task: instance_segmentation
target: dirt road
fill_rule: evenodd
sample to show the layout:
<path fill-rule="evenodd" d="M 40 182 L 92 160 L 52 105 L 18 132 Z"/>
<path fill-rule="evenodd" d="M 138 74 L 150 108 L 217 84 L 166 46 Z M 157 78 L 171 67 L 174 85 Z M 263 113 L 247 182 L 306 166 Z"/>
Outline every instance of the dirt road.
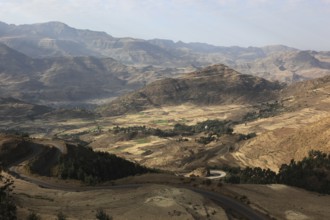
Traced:
<path fill-rule="evenodd" d="M 39 186 L 39 187 L 59 190 L 76 192 L 83 191 L 95 190 L 108 189 L 132 189 L 144 186 L 148 184 L 134 184 L 111 186 L 113 185 L 99 186 L 88 186 L 74 187 L 70 186 L 43 180 L 36 177 L 31 176 L 22 173 L 20 167 L 29 160 L 30 160 L 42 152 L 37 146 L 32 152 L 32 153 L 25 158 L 15 164 L 11 165 L 8 170 L 8 173 L 15 177 L 34 184 Z M 209 199 L 215 202 L 222 207 L 226 209 L 234 212 L 247 219 L 254 220 L 262 220 L 271 219 L 266 216 L 256 211 L 234 199 L 220 194 L 215 192 L 211 192 L 206 190 L 185 186 L 180 187 L 185 188 L 200 194 Z M 222 172 L 215 171 L 214 170 L 215 174 L 220 174 L 214 178 L 219 178 L 219 176 L 224 175 Z M 56 145 L 51 145 L 56 147 Z"/>

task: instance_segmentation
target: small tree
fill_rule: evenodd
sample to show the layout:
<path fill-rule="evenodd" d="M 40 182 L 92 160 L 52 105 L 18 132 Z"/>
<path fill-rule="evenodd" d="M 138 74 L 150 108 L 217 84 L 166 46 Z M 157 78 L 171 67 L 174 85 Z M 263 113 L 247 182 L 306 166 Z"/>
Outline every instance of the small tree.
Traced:
<path fill-rule="evenodd" d="M 66 216 L 60 211 L 57 215 L 57 220 L 66 220 Z"/>
<path fill-rule="evenodd" d="M 96 214 L 96 218 L 99 220 L 112 220 L 113 218 L 106 214 L 106 212 L 102 209 L 98 209 Z"/>
<path fill-rule="evenodd" d="M 11 179 L 7 178 L 2 175 L 2 168 L 0 165 L 0 214 L 1 220 L 15 220 L 17 219 L 16 212 L 16 206 L 11 195 L 13 181 Z"/>
<path fill-rule="evenodd" d="M 30 212 L 30 213 L 27 218 L 27 220 L 41 220 L 41 217 L 34 212 Z"/>

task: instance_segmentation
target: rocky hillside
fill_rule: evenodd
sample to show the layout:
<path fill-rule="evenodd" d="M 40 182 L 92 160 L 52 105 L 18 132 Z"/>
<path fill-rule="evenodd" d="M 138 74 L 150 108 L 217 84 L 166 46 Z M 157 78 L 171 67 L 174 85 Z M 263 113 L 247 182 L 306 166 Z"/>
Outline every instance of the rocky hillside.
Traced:
<path fill-rule="evenodd" d="M 40 105 L 36 105 L 18 100 L 13 98 L 0 98 L 0 120 L 17 120 L 28 119 L 26 118 L 32 119 L 35 117 L 40 116 L 46 113 L 48 113 L 52 111 L 52 109 L 48 107 Z"/>
<path fill-rule="evenodd" d="M 102 32 L 98 32 L 85 30 L 77 30 L 59 22 L 52 22 L 40 24 L 26 25 L 11 25 L 1 22 L 0 25 L 0 34 L 1 38 L 0 42 L 4 43 L 9 46 L 20 51 L 21 52 L 32 57 L 43 57 L 66 56 L 70 55 L 79 56 L 99 55 L 86 47 L 81 43 L 97 38 L 104 41 L 108 40 L 112 40 L 112 37 Z"/>
<path fill-rule="evenodd" d="M 330 90 L 330 76 L 326 76 L 319 78 L 295 83 L 285 88 L 281 91 L 280 96 L 283 101 L 286 107 L 292 111 L 305 108 L 310 108 L 328 111 L 330 106 L 329 104 Z"/>
<path fill-rule="evenodd" d="M 234 46 L 230 47 L 215 46 L 203 43 L 185 43 L 180 41 L 176 42 L 160 39 L 146 40 L 130 38 L 116 38 L 104 32 L 76 29 L 60 22 L 53 22 L 25 25 L 10 25 L 0 22 L 0 42 L 1 42 L 32 57 L 76 56 L 101 56 L 112 57 L 126 64 L 132 64 L 177 65 L 182 64 L 186 66 L 189 63 L 202 63 L 206 65 L 227 60 L 239 60 L 250 61 L 258 58 L 262 58 L 274 53 L 282 52 L 297 51 L 295 49 L 284 46 L 270 46 L 262 48 L 252 47 L 246 48 Z"/>
<path fill-rule="evenodd" d="M 208 65 L 222 62 L 251 61 L 256 59 L 265 57 L 270 54 L 281 52 L 297 51 L 295 49 L 284 46 L 270 46 L 262 48 L 252 47 L 246 48 L 234 46 L 232 47 L 224 47 L 211 45 L 203 43 L 185 43 L 180 41 L 176 42 L 160 39 L 146 40 L 130 38 L 116 38 L 104 32 L 76 29 L 60 22 L 53 22 L 25 25 L 10 25 L 0 22 L 0 41 L 17 50 L 32 57 L 78 56 L 102 56 L 111 57 L 125 64 L 176 66 L 186 66 L 191 64 L 200 65 Z"/>
<path fill-rule="evenodd" d="M 283 163 L 290 163 L 291 158 L 297 161 L 301 160 L 308 155 L 308 152 L 312 150 L 319 150 L 326 153 L 330 153 L 330 117 L 326 117 L 318 121 L 301 125 L 299 129 L 286 127 L 278 128 L 265 132 L 250 140 L 243 144 L 238 152 L 233 153 L 234 158 L 241 162 L 239 163 L 244 166 L 251 166 L 253 167 L 258 166 L 264 168 L 269 168 L 277 172 L 279 168 Z"/>
<path fill-rule="evenodd" d="M 203 43 L 185 43 L 180 41 L 176 42 L 160 39 L 146 40 L 130 38 L 116 38 L 104 32 L 100 32 L 88 30 L 79 30 L 59 22 L 54 22 L 26 25 L 9 25 L 0 21 L 0 43 L 3 43 L 29 56 L 36 58 L 67 56 L 85 56 L 110 57 L 115 59 L 122 63 L 126 64 L 139 66 L 144 65 L 154 65 L 168 68 L 193 66 L 196 67 L 207 66 L 222 63 L 227 65 L 242 73 L 256 75 L 271 80 L 278 80 L 288 82 L 293 82 L 313 78 L 330 74 L 330 56 L 328 52 L 302 51 L 282 45 L 278 45 L 261 47 L 251 47 L 245 48 L 236 46 L 228 47 L 216 46 Z"/>
<path fill-rule="evenodd" d="M 182 70 L 171 69 L 169 68 L 165 69 L 149 67 L 139 68 L 130 67 L 123 65 L 111 58 L 81 57 L 61 57 L 37 59 L 31 58 L 0 43 L 0 92 L 3 97 L 12 97 L 31 102 L 45 104 L 53 103 L 58 104 L 69 102 L 76 103 L 84 103 L 91 100 L 106 99 L 117 96 L 123 92 L 136 89 L 149 82 L 167 75 L 171 76 L 177 72 Z"/>
<path fill-rule="evenodd" d="M 140 111 L 151 107 L 155 107 L 167 105 L 176 105 L 186 103 L 191 103 L 203 105 L 222 104 L 230 104 L 255 103 L 274 99 L 276 96 L 276 91 L 280 89 L 281 85 L 277 83 L 273 83 L 261 78 L 255 77 L 248 75 L 241 74 L 230 68 L 224 65 L 215 65 L 198 71 L 186 74 L 182 77 L 174 79 L 170 78 L 154 82 L 141 89 L 117 99 L 107 105 L 100 108 L 100 112 L 104 115 L 118 115 L 130 112 Z"/>
<path fill-rule="evenodd" d="M 70 27 L 64 23 L 56 22 L 47 22 L 49 23 L 44 23 L 28 25 L 9 25 L 5 23 L 1 23 L 0 28 L 0 42 L 4 43 L 9 46 L 25 54 L 36 58 L 47 57 L 70 56 L 87 56 L 110 57 L 123 61 L 127 64 L 144 63 L 151 63 L 155 64 L 166 61 L 173 61 L 176 59 L 171 54 L 157 46 L 149 43 L 147 41 L 128 38 L 115 38 L 103 32 L 92 31 L 88 30 L 81 30 Z"/>
<path fill-rule="evenodd" d="M 200 43 L 188 43 L 157 39 L 151 40 L 145 40 L 129 38 L 115 38 L 103 32 L 98 32 L 87 30 L 79 30 L 58 22 L 51 22 L 42 24 L 24 25 L 9 25 L 5 23 L 0 23 L 0 44 L 0 64 L 0 91 L 2 97 L 12 97 L 29 102 L 41 104 L 68 105 L 93 105 L 103 103 L 157 80 L 170 77 L 175 78 L 189 71 L 201 70 L 203 66 L 214 64 L 223 63 L 244 74 L 255 75 L 273 81 L 278 80 L 290 83 L 322 76 L 330 75 L 330 56 L 329 52 L 301 51 L 284 46 L 251 47 L 247 48 L 237 47 L 221 47 Z M 181 80 L 169 79 L 167 83 L 182 86 Z M 127 66 L 121 63 L 132 64 L 140 67 Z M 151 100 L 155 107 L 160 103 Z M 197 99 L 185 95 L 185 99 Z M 159 82 L 155 82 L 154 86 L 159 87 Z M 145 97 L 137 97 L 137 102 Z M 213 103 L 211 99 L 204 103 Z M 230 97 L 226 102 L 230 103 Z"/>
<path fill-rule="evenodd" d="M 291 159 L 300 160 L 308 155 L 309 150 L 319 150 L 326 153 L 330 153 L 330 115 L 329 111 L 330 107 L 330 76 L 320 78 L 296 83 L 285 88 L 278 94 L 285 111 L 277 115 L 269 118 L 260 118 L 254 121 L 249 122 L 246 124 L 237 125 L 234 130 L 238 133 L 246 133 L 253 132 L 258 133 L 256 137 L 243 143 L 238 151 L 232 154 L 236 159 L 241 162 L 241 165 L 258 166 L 271 169 L 277 171 L 282 163 L 289 163 Z"/>
<path fill-rule="evenodd" d="M 301 81 L 325 76 L 330 74 L 330 63 L 328 57 L 314 51 L 290 51 L 286 53 L 274 53 L 266 57 L 257 59 L 251 62 L 243 62 L 232 65 L 232 67 L 238 71 L 248 74 L 256 75 L 267 79 L 274 80 L 278 80 L 284 82 L 292 83 L 297 81 Z"/>

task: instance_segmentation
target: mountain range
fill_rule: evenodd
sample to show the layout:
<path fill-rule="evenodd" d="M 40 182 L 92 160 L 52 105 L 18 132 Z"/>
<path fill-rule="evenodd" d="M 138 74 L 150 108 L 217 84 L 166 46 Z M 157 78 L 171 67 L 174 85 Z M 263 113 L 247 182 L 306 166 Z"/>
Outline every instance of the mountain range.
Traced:
<path fill-rule="evenodd" d="M 227 47 L 216 46 L 203 43 L 185 43 L 180 41 L 176 42 L 160 39 L 146 40 L 130 38 L 116 38 L 104 32 L 100 32 L 88 30 L 79 30 L 59 22 L 53 22 L 25 25 L 11 25 L 1 22 L 0 25 L 0 42 L 33 58 L 44 58 L 64 56 L 88 56 L 112 58 L 126 65 L 143 66 L 147 66 L 151 65 L 168 68 L 183 67 L 193 67 L 197 68 L 222 63 L 242 73 L 256 75 L 271 80 L 278 80 L 291 83 L 292 82 L 324 76 L 330 74 L 330 52 L 303 51 L 285 46 L 279 45 L 260 47 L 250 47 L 246 48 L 237 46 Z"/>
<path fill-rule="evenodd" d="M 295 49 L 284 46 L 270 46 L 263 48 L 251 47 L 247 48 L 237 47 L 223 47 L 215 46 L 203 43 L 194 43 L 174 42 L 170 40 L 155 39 L 151 40 L 146 40 L 130 38 L 116 38 L 104 32 L 100 32 L 87 30 L 81 30 L 70 27 L 64 23 L 56 22 L 51 22 L 27 25 L 10 25 L 0 22 L 0 41 L 15 49 L 20 51 L 32 57 L 43 57 L 64 56 L 68 55 L 73 56 L 103 56 L 112 57 L 126 64 L 161 64 L 159 65 L 174 64 L 179 65 L 180 61 L 186 66 L 188 62 L 196 62 L 200 61 L 205 62 L 216 58 L 216 56 L 212 58 L 212 55 L 220 54 L 226 59 L 234 59 L 246 61 L 264 57 L 269 54 L 280 52 L 297 51 Z M 211 54 L 210 58 L 203 57 L 202 59 L 198 58 L 198 54 Z M 179 62 L 175 61 L 179 58 Z"/>
<path fill-rule="evenodd" d="M 0 91 L 2 97 L 12 97 L 31 102 L 40 104 L 61 103 L 85 103 L 90 100 L 101 100 L 116 97 L 123 93 L 139 88 L 150 81 L 172 75 L 181 70 L 168 68 L 142 67 L 138 68 L 124 65 L 113 59 L 104 57 L 102 58 L 93 57 L 71 56 L 40 58 L 31 58 L 22 53 L 10 48 L 4 44 L 0 44 Z"/>

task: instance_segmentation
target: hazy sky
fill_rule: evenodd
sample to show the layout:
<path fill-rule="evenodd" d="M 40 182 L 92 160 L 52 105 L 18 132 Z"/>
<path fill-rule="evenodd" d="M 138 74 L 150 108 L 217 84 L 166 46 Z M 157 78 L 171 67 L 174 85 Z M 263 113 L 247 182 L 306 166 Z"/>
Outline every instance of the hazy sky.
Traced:
<path fill-rule="evenodd" d="M 325 50 L 330 50 L 330 0 L 0 0 L 0 21 L 12 24 L 27 24 L 51 21 L 60 21 L 76 28 L 104 31 L 115 37 L 130 37 L 147 39 L 160 38 L 164 39 L 181 40 L 185 42 L 202 42 L 222 46 L 260 46 L 278 44 L 282 44 L 302 49 Z"/>

